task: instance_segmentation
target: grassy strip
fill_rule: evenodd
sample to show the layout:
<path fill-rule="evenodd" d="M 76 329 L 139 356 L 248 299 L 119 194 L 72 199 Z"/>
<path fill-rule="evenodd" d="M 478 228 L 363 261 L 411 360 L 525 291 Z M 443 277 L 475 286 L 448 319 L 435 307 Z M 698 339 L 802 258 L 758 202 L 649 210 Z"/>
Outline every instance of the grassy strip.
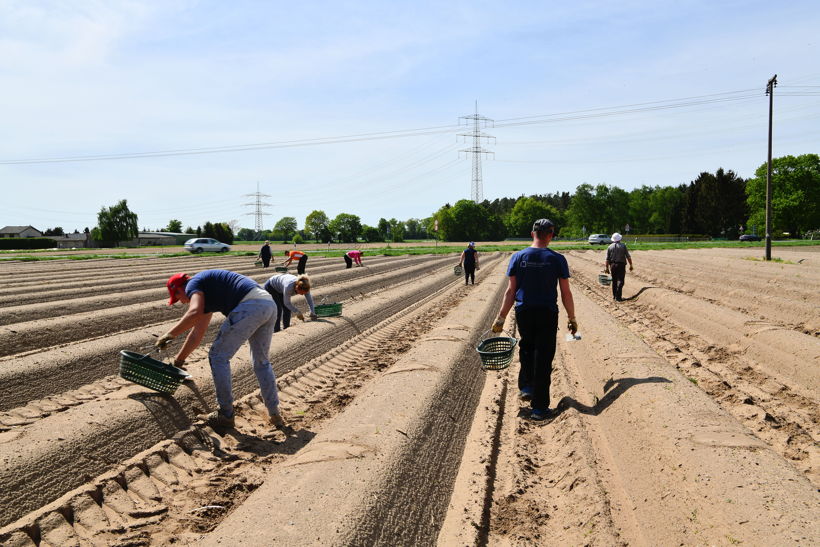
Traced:
<path fill-rule="evenodd" d="M 233 251 L 225 253 L 204 253 L 192 254 L 187 251 L 171 253 L 153 253 L 71 254 L 71 249 L 64 255 L 36 256 L 36 252 L 3 257 L 2 254 L 12 254 L 16 251 L 0 251 L 0 261 L 20 261 L 25 262 L 51 260 L 84 260 L 107 259 L 159 258 L 185 257 L 240 256 L 256 257 L 258 253 L 254 251 Z M 682 249 L 727 248 L 764 249 L 766 242 L 712 241 L 700 242 L 634 243 L 627 242 L 629 250 L 663 250 Z M 430 246 L 428 242 L 424 242 L 417 247 L 392 247 L 388 244 L 384 247 L 363 250 L 363 256 L 393 256 L 435 254 L 460 254 L 462 247 L 451 245 Z M 562 251 L 575 250 L 605 250 L 607 245 L 591 245 L 585 242 L 571 241 L 556 241 L 551 244 L 552 248 Z M 505 252 L 513 252 L 527 247 L 529 242 L 521 241 L 509 244 L 477 245 L 477 250 L 483 253 L 500 251 Z M 799 247 L 820 245 L 820 240 L 787 240 L 771 242 L 773 247 Z M 311 250 L 307 252 L 312 256 L 342 257 L 346 250 Z"/>

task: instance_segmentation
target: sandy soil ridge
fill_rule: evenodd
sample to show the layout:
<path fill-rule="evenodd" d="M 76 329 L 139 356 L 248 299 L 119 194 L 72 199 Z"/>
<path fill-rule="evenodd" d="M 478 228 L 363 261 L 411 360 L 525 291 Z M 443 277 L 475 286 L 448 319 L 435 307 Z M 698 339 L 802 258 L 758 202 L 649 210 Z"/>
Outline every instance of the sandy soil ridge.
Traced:
<path fill-rule="evenodd" d="M 729 544 L 814 544 L 820 537 L 820 494 L 795 468 L 722 409 L 705 393 L 639 338 L 576 288 L 576 307 L 584 337 L 582 341 L 561 342 L 554 375 L 554 400 L 561 412 L 556 420 L 543 426 L 522 419 L 525 404 L 517 402 L 514 369 L 489 382 L 481 400 L 489 417 L 503 400 L 501 429 L 477 426 L 467 451 L 482 454 L 466 459 L 439 544 L 528 545 L 541 543 L 605 545 Z M 490 490 L 491 503 L 475 504 Z M 501 447 L 493 462 L 494 445 Z"/>
<path fill-rule="evenodd" d="M 502 288 L 501 275 L 487 276 L 473 293 L 450 312 L 447 319 L 369 386 L 349 407 L 329 422 L 293 461 L 267 478 L 265 484 L 200 544 L 205 545 L 342 544 L 428 544 L 435 539 L 450 490 L 483 377 L 472 345 L 477 331 L 486 326 L 498 303 Z M 261 515 L 276 514 L 274 525 L 262 528 L 253 525 Z"/>
<path fill-rule="evenodd" d="M 99 475 L 113 462 L 121 461 L 190 425 L 192 417 L 209 409 L 213 394 L 209 375 L 205 369 L 207 359 L 202 352 L 198 357 L 204 361 L 191 363 L 191 372 L 206 382 L 183 386 L 170 401 L 159 395 L 140 393 L 144 388 L 125 388 L 103 400 L 94 400 L 36 422 L 19 431 L 9 431 L 0 447 L 0 459 L 4 464 L 0 471 L 0 507 L 5 518 L 14 519 L 80 485 L 84 477 Z M 351 336 L 397 313 L 425 295 L 438 291 L 454 280 L 451 269 L 422 277 L 404 286 L 378 294 L 349 306 L 343 317 L 334 320 L 313 322 L 291 328 L 274 338 L 271 353 L 276 371 L 280 374 L 342 342 Z M 234 394 L 242 396 L 258 389 L 245 354 L 234 359 Z M 17 493 L 22 491 L 29 494 L 21 500 Z M 62 473 L 63 469 L 73 469 L 71 474 Z"/>

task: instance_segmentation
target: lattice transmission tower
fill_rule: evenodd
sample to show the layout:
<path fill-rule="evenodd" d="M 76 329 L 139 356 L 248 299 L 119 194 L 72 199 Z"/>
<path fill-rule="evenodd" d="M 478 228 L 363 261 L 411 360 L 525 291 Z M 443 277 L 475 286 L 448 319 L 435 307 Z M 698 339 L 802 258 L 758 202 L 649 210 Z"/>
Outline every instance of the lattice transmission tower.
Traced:
<path fill-rule="evenodd" d="M 263 201 L 263 198 L 270 197 L 272 196 L 260 192 L 259 184 L 257 181 L 257 192 L 250 194 L 246 194 L 243 196 L 255 198 L 252 202 L 243 204 L 243 206 L 252 206 L 255 208 L 253 213 L 244 213 L 247 215 L 254 215 L 255 219 L 255 225 L 254 229 L 257 233 L 263 231 L 263 216 L 269 216 L 269 213 L 263 211 L 262 207 L 272 205 Z"/>
<path fill-rule="evenodd" d="M 483 155 L 495 154 L 494 152 L 486 150 L 480 146 L 483 139 L 495 141 L 495 137 L 486 134 L 481 131 L 481 128 L 493 124 L 493 120 L 479 115 L 476 100 L 475 109 L 475 114 L 467 116 L 461 116 L 459 119 L 459 125 L 463 119 L 466 126 L 472 125 L 472 131 L 469 133 L 460 133 L 459 136 L 466 137 L 472 137 L 472 147 L 459 150 L 459 156 L 462 152 L 472 155 L 472 171 L 471 198 L 474 202 L 479 203 L 483 200 L 483 184 L 481 159 Z"/>

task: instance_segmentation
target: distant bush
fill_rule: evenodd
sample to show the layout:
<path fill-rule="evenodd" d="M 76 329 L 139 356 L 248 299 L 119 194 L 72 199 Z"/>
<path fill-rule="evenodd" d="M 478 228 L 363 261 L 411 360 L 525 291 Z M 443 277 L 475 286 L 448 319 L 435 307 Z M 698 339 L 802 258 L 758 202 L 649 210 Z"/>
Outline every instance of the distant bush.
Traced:
<path fill-rule="evenodd" d="M 48 238 L 0 238 L 0 249 L 4 250 L 19 249 L 44 249 L 57 247 L 57 243 L 54 239 Z"/>
<path fill-rule="evenodd" d="M 292 239 L 292 242 L 294 245 L 303 243 L 303 239 L 301 235 L 300 234 L 296 234 Z"/>

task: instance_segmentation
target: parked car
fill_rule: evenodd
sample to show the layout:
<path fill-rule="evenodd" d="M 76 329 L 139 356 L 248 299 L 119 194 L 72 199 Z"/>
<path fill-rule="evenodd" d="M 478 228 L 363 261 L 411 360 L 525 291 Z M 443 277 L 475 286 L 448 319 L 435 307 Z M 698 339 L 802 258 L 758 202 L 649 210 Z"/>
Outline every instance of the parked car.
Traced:
<path fill-rule="evenodd" d="M 184 245 L 185 249 L 193 253 L 210 252 L 226 252 L 230 250 L 230 245 L 223 243 L 211 238 L 194 238 L 186 241 Z"/>
<path fill-rule="evenodd" d="M 758 235 L 752 234 L 744 234 L 739 237 L 739 241 L 761 241 L 761 239 Z"/>
<path fill-rule="evenodd" d="M 607 245 L 612 243 L 609 234 L 593 234 L 589 236 L 588 241 L 589 244 L 603 244 Z"/>

